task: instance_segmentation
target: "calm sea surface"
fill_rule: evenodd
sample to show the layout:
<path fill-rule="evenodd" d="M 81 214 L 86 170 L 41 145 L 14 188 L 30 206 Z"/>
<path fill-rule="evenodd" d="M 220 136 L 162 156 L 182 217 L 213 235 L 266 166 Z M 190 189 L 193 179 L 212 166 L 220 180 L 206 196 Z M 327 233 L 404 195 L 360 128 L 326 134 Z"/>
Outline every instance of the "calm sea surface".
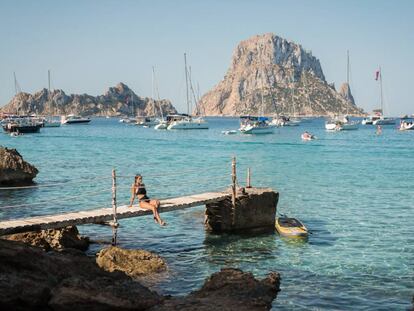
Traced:
<path fill-rule="evenodd" d="M 119 235 L 120 246 L 128 248 L 142 248 L 156 252 L 168 261 L 169 271 L 159 279 L 150 281 L 152 287 L 160 292 L 175 295 L 186 294 L 200 287 L 206 277 L 224 267 L 237 267 L 261 277 L 274 270 L 282 274 L 281 292 L 272 305 L 278 310 L 405 310 L 409 308 L 414 291 L 414 236 L 413 232 L 414 192 L 414 132 L 398 132 L 394 126 L 384 127 L 382 135 L 376 136 L 374 127 L 362 126 L 357 131 L 326 133 L 322 119 L 315 119 L 298 127 L 276 129 L 274 134 L 258 136 L 222 135 L 221 130 L 238 128 L 238 119 L 210 119 L 210 129 L 195 131 L 159 131 L 119 123 L 117 119 L 102 119 L 96 118 L 88 125 L 74 125 L 42 129 L 40 133 L 14 138 L 0 133 L 0 145 L 15 148 L 41 171 L 36 179 L 40 186 L 59 184 L 55 186 L 20 190 L 0 190 L 0 219 L 4 219 L 111 206 L 111 169 L 115 168 L 119 177 L 118 203 L 128 203 L 132 175 L 138 172 L 142 174 L 151 197 L 163 198 L 224 188 L 230 184 L 231 156 L 237 156 L 239 183 L 244 185 L 247 167 L 252 168 L 252 182 L 254 186 L 271 186 L 280 192 L 278 212 L 300 218 L 313 233 L 307 241 L 290 241 L 273 234 L 253 236 L 212 235 L 203 231 L 204 207 L 162 214 L 169 226 L 161 229 L 150 216 L 121 220 Z M 110 241 L 112 231 L 107 227 L 89 225 L 80 227 L 80 231 L 94 239 Z M 305 130 L 309 130 L 319 138 L 311 142 L 302 142 L 299 135 Z M 97 252 L 102 245 L 94 244 L 90 253 Z"/>

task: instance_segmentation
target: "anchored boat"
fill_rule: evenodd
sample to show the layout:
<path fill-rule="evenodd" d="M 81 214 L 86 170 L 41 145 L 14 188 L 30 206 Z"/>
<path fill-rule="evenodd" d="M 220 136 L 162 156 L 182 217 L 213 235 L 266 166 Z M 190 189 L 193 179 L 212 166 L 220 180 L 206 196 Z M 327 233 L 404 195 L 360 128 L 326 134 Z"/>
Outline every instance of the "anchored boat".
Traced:
<path fill-rule="evenodd" d="M 288 237 L 307 237 L 308 235 L 308 231 L 307 229 L 302 222 L 295 218 L 291 218 L 284 216 L 276 218 L 276 223 L 275 225 L 276 229 L 280 235 Z"/>
<path fill-rule="evenodd" d="M 64 124 L 83 124 L 88 123 L 92 120 L 89 118 L 85 118 L 78 116 L 76 116 L 72 114 L 71 114 L 67 116 L 62 116 L 61 119 L 61 123 Z"/>

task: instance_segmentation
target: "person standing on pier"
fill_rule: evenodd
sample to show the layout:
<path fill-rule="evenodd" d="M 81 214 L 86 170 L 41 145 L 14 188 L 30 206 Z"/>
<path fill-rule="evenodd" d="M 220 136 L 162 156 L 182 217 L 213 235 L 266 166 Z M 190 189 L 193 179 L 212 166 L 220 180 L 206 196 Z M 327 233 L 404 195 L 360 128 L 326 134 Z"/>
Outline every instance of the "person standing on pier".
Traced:
<path fill-rule="evenodd" d="M 131 187 L 131 198 L 129 207 L 131 208 L 136 196 L 138 200 L 140 208 L 152 211 L 155 222 L 164 227 L 166 224 L 160 217 L 159 212 L 158 214 L 158 209 L 160 205 L 160 201 L 155 199 L 151 199 L 147 196 L 147 192 L 144 183 L 142 182 L 142 178 L 141 174 L 136 174 L 135 179 L 134 177 L 134 182 Z"/>

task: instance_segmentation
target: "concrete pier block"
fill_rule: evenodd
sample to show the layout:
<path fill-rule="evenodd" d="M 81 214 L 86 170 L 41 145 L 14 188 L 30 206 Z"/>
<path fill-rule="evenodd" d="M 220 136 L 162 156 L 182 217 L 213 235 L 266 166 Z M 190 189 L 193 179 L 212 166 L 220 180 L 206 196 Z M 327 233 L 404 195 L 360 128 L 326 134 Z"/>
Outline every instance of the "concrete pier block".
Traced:
<path fill-rule="evenodd" d="M 205 220 L 206 230 L 217 233 L 224 232 L 261 232 L 274 231 L 275 225 L 275 219 L 279 193 L 269 188 L 246 188 L 244 193 L 238 191 L 236 199 L 236 205 L 233 209 L 231 198 L 225 199 L 216 203 L 206 204 Z"/>

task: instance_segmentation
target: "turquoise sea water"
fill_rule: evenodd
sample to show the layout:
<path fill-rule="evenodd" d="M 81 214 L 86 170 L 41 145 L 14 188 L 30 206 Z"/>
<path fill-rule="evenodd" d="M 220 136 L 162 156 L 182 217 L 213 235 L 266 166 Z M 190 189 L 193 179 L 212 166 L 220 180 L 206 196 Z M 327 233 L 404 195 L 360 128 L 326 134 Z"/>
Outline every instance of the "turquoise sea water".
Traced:
<path fill-rule="evenodd" d="M 42 129 L 41 133 L 14 138 L 0 133 L 0 145 L 15 148 L 41 171 L 35 181 L 42 186 L 62 182 L 56 187 L 4 191 L 0 189 L 0 219 L 4 219 L 111 206 L 111 169 L 115 168 L 119 177 L 118 204 L 127 203 L 133 174 L 141 172 L 151 197 L 163 198 L 223 188 L 230 184 L 230 162 L 233 155 L 237 156 L 239 184 L 244 184 L 247 166 L 252 168 L 252 182 L 254 186 L 271 186 L 280 192 L 278 211 L 301 219 L 313 233 L 307 241 L 294 241 L 283 239 L 276 234 L 254 235 L 210 235 L 203 230 L 204 207 L 162 214 L 169 226 L 161 228 L 155 224 L 150 216 L 122 220 L 119 232 L 119 245 L 129 248 L 142 248 L 157 252 L 167 260 L 169 269 L 161 278 L 150 282 L 152 287 L 162 293 L 177 295 L 185 294 L 200 287 L 207 276 L 223 267 L 238 267 L 261 278 L 274 269 L 282 274 L 281 291 L 273 304 L 275 310 L 402 310 L 409 309 L 414 291 L 414 238 L 413 231 L 414 193 L 414 132 L 398 132 L 393 126 L 384 128 L 382 135 L 377 136 L 373 127 L 362 125 L 358 131 L 327 133 L 324 129 L 322 119 L 315 119 L 298 127 L 276 129 L 274 134 L 258 136 L 222 135 L 221 130 L 238 128 L 238 119 L 210 119 L 210 129 L 197 131 L 160 131 L 123 124 L 114 119 L 102 119 L 96 118 L 88 125 L 76 125 Z M 89 225 L 80 227 L 80 231 L 94 239 L 110 241 L 112 231 L 107 227 Z M 311 142 L 302 142 L 299 135 L 305 130 L 309 130 L 319 138 Z M 103 246 L 94 244 L 90 251 L 94 252 Z"/>

